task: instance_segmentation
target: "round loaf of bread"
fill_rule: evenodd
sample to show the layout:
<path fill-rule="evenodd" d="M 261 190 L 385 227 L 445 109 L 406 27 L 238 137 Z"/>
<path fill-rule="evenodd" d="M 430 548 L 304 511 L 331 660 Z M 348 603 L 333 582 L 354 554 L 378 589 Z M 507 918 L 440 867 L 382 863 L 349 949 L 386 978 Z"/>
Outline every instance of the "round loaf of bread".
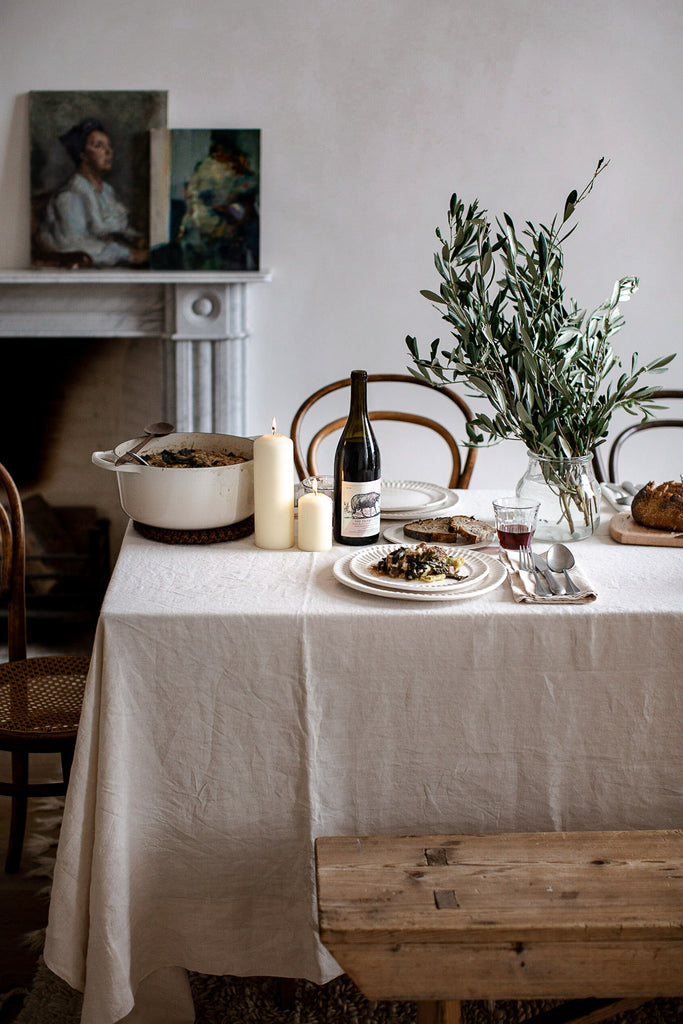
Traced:
<path fill-rule="evenodd" d="M 683 481 L 669 481 L 655 486 L 654 482 L 649 482 L 633 497 L 631 507 L 631 514 L 634 521 L 643 526 L 662 530 L 669 530 L 683 532 Z"/>

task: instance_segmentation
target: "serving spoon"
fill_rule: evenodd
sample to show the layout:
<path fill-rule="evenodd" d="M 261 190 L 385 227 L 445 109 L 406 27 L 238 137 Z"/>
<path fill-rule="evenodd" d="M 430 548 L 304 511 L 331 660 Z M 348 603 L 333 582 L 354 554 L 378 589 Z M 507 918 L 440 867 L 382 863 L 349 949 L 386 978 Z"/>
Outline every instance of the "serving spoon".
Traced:
<path fill-rule="evenodd" d="M 570 549 L 563 544 L 554 544 L 546 551 L 546 561 L 550 569 L 554 572 L 559 573 L 563 571 L 568 594 L 579 594 L 581 592 L 569 575 L 568 570 L 574 567 L 575 563 L 574 557 Z"/>
<path fill-rule="evenodd" d="M 136 454 L 149 440 L 152 437 L 160 437 L 174 432 L 175 428 L 173 424 L 164 421 L 161 421 L 150 424 L 144 428 L 146 436 L 135 446 L 118 457 L 115 461 L 116 466 L 132 461 L 137 461 L 147 466 L 147 464 L 144 459 Z"/>

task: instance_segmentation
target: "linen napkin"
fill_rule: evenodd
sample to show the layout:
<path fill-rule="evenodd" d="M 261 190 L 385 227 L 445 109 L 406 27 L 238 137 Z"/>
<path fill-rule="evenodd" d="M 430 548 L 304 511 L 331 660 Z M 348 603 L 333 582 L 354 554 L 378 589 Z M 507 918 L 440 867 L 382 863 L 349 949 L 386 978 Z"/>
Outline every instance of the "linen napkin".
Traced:
<path fill-rule="evenodd" d="M 571 570 L 570 574 L 573 581 L 580 590 L 580 594 L 573 594 L 541 596 L 536 594 L 536 580 L 534 574 L 521 570 L 519 566 L 519 554 L 501 548 L 499 554 L 502 562 L 507 568 L 514 599 L 519 602 L 551 604 L 549 603 L 567 604 L 586 603 L 596 600 L 597 593 L 590 582 L 578 567 Z M 558 576 L 558 581 L 563 582 L 563 576 Z"/>

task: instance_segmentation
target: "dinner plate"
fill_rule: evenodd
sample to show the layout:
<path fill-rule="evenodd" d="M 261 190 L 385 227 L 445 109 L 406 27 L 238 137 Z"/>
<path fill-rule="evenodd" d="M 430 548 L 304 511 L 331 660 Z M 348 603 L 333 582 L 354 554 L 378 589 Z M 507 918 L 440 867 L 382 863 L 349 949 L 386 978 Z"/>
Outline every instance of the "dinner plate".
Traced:
<path fill-rule="evenodd" d="M 424 602 L 463 600 L 482 596 L 498 588 L 506 579 L 507 571 L 498 558 L 480 552 L 476 557 L 487 563 L 488 575 L 469 589 L 422 592 L 393 590 L 380 585 L 366 583 L 354 576 L 350 569 L 349 564 L 354 555 L 349 553 L 336 561 L 332 569 L 336 579 L 346 587 L 376 597 Z"/>
<path fill-rule="evenodd" d="M 405 534 L 403 525 L 399 523 L 393 523 L 384 529 L 382 534 L 385 540 L 392 544 L 396 544 L 415 545 L 419 543 L 419 539 L 410 537 Z M 440 542 L 433 542 L 448 549 L 453 548 L 459 550 L 471 550 L 489 547 L 497 543 L 497 537 L 494 531 L 493 534 L 487 539 L 474 542 L 458 541 L 454 541 L 450 543 Z"/>
<path fill-rule="evenodd" d="M 414 518 L 456 503 L 458 497 L 447 489 L 439 485 L 415 481 L 397 481 L 387 480 L 382 482 L 381 515 L 386 518 Z"/>
<path fill-rule="evenodd" d="M 465 558 L 464 568 L 468 575 L 462 580 L 447 579 L 431 581 L 409 580 L 374 574 L 373 567 L 379 559 L 396 549 L 396 545 L 381 545 L 367 548 L 351 557 L 349 567 L 352 574 L 362 581 L 396 590 L 420 592 L 439 592 L 467 588 L 477 584 L 488 572 L 488 566 L 474 554 Z"/>

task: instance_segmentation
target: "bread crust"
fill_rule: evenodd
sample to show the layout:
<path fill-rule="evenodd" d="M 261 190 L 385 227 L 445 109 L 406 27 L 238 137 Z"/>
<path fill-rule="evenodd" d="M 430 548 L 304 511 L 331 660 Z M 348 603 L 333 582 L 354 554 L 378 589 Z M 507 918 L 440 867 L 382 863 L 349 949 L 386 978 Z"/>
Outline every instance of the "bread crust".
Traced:
<path fill-rule="evenodd" d="M 404 533 L 409 537 L 433 543 L 476 543 L 493 538 L 494 534 L 493 528 L 487 524 L 473 517 L 461 516 L 441 517 L 410 522 L 403 527 Z"/>
<path fill-rule="evenodd" d="M 633 497 L 631 507 L 631 514 L 634 521 L 643 526 L 662 530 L 683 531 L 683 482 L 669 481 L 656 485 L 651 481 Z"/>

